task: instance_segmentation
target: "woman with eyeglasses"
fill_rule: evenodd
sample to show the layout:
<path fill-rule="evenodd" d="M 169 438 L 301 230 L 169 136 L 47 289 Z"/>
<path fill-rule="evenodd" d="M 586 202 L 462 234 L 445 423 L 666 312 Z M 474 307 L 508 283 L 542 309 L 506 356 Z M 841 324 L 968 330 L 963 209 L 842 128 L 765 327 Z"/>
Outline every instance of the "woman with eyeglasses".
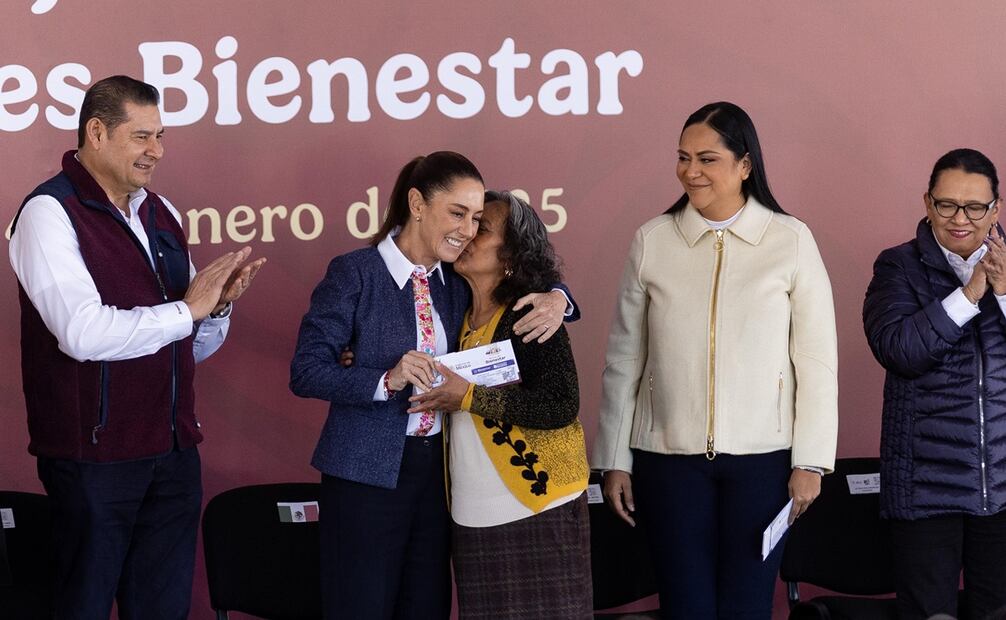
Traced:
<path fill-rule="evenodd" d="M 1001 206 L 996 168 L 984 154 L 971 149 L 956 149 L 942 156 L 934 166 L 924 200 L 926 217 L 919 222 L 914 239 L 880 253 L 866 295 L 863 314 L 866 334 L 875 357 L 886 370 L 881 441 L 881 513 L 891 524 L 898 606 L 901 619 L 928 618 L 935 614 L 958 615 L 958 586 L 963 568 L 965 596 L 970 618 L 984 618 L 1006 604 L 1006 509 L 1006 349 L 1006 246 L 996 220 Z"/>
<path fill-rule="evenodd" d="M 779 547 L 764 562 L 759 550 L 763 530 L 792 498 L 790 521 L 803 513 L 820 493 L 821 475 L 833 469 L 837 438 L 837 352 L 835 320 L 830 281 L 812 234 L 804 223 L 784 212 L 769 189 L 760 143 L 750 116 L 733 103 L 720 102 L 704 106 L 687 118 L 679 139 L 676 174 L 685 192 L 667 212 L 642 225 L 634 237 L 624 272 L 604 369 L 600 428 L 593 452 L 592 467 L 605 470 L 604 495 L 612 510 L 631 525 L 638 519 L 655 563 L 662 617 L 695 620 L 771 618 L 773 592 L 781 559 Z"/>

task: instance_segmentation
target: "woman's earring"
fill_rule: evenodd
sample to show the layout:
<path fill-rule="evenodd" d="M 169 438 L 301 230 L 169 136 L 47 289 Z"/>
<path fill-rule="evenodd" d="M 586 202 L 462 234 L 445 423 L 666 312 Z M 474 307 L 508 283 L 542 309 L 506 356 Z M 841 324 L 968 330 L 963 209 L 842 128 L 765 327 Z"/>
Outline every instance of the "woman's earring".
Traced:
<path fill-rule="evenodd" d="M 512 270 L 509 266 L 504 269 L 504 276 L 507 278 L 511 277 L 513 274 Z"/>

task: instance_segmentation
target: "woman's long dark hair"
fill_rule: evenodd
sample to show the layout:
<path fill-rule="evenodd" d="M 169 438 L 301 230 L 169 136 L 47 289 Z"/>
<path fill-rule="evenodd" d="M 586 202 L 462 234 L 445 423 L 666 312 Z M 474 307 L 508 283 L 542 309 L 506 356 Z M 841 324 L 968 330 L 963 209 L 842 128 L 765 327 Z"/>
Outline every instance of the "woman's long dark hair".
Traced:
<path fill-rule="evenodd" d="M 503 243 L 499 251 L 499 258 L 506 266 L 506 275 L 492 293 L 493 298 L 497 303 L 505 304 L 528 293 L 546 291 L 561 280 L 559 263 L 553 247 L 549 241 L 545 227 L 537 214 L 526 202 L 509 192 L 486 191 L 485 203 L 497 202 L 508 206 L 508 214 L 504 222 Z"/>
<path fill-rule="evenodd" d="M 404 227 L 410 218 L 408 196 L 410 189 L 415 188 L 421 193 L 424 199 L 428 201 L 435 192 L 448 189 L 455 180 L 471 178 L 484 185 L 482 177 L 475 165 L 463 155 L 450 151 L 438 151 L 425 156 L 416 157 L 406 164 L 399 173 L 389 200 L 387 214 L 379 230 L 371 239 L 371 245 L 375 246 L 386 237 L 397 227 Z"/>
<path fill-rule="evenodd" d="M 751 171 L 747 179 L 742 182 L 742 192 L 746 198 L 753 197 L 760 203 L 775 212 L 785 213 L 770 191 L 759 141 L 753 122 L 747 113 L 737 105 L 727 102 L 718 102 L 705 105 L 688 117 L 681 132 L 694 124 L 705 123 L 718 133 L 723 143 L 735 156 L 738 160 L 748 154 L 751 164 Z M 665 213 L 671 214 L 679 212 L 685 208 L 688 203 L 688 196 L 685 192 Z"/>

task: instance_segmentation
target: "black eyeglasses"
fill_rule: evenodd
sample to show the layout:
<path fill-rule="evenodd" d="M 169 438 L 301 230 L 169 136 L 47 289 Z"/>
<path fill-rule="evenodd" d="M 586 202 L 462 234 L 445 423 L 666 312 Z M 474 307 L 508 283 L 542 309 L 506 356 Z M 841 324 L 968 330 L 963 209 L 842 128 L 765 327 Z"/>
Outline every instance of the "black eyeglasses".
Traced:
<path fill-rule="evenodd" d="M 955 217 L 959 210 L 963 210 L 967 218 L 972 221 L 976 221 L 980 220 L 986 216 L 988 212 L 995 204 L 998 199 L 993 199 L 989 204 L 979 203 L 969 203 L 962 205 L 956 203 L 952 201 L 936 199 L 931 193 L 927 193 L 937 214 L 944 218 L 951 219 Z"/>

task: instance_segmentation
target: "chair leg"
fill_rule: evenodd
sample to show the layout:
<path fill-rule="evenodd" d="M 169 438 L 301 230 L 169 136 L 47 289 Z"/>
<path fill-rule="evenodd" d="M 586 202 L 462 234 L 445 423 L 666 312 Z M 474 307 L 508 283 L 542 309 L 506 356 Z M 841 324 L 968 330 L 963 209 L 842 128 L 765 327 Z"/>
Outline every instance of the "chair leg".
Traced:
<path fill-rule="evenodd" d="M 790 609 L 792 609 L 794 605 L 798 604 L 800 601 L 800 596 L 797 582 L 787 582 L 787 596 Z"/>

